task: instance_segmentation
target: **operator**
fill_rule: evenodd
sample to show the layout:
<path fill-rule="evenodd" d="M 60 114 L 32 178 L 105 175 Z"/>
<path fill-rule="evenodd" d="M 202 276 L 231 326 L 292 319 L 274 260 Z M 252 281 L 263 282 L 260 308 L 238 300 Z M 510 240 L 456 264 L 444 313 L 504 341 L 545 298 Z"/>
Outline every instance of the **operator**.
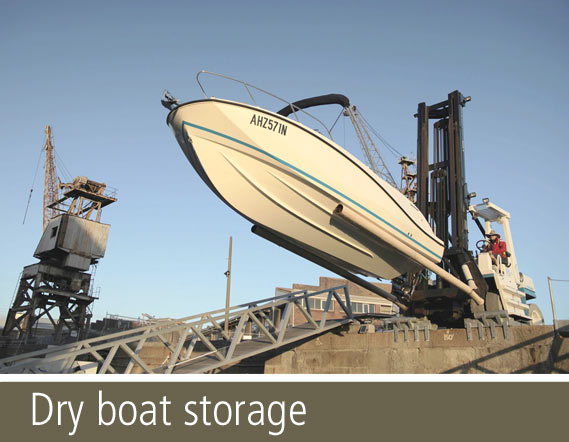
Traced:
<path fill-rule="evenodd" d="M 494 230 L 492 230 L 486 235 L 489 239 L 489 243 L 487 247 L 487 251 L 491 253 L 491 257 L 493 265 L 497 265 L 497 257 L 500 256 L 503 264 L 507 264 L 507 256 L 506 243 L 500 239 L 500 235 Z"/>

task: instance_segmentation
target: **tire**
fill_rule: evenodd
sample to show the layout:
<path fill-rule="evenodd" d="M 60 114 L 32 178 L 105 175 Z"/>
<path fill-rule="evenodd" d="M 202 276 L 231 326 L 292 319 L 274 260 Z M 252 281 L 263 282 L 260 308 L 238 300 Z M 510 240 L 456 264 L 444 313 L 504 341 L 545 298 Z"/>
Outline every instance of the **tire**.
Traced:
<path fill-rule="evenodd" d="M 499 294 L 492 292 L 487 292 L 486 296 L 485 305 L 485 310 L 488 311 L 496 311 L 503 310 L 503 308 L 501 300 Z"/>
<path fill-rule="evenodd" d="M 529 308 L 530 324 L 533 325 L 544 325 L 544 318 L 542 313 L 539 307 L 535 304 L 528 304 Z"/>

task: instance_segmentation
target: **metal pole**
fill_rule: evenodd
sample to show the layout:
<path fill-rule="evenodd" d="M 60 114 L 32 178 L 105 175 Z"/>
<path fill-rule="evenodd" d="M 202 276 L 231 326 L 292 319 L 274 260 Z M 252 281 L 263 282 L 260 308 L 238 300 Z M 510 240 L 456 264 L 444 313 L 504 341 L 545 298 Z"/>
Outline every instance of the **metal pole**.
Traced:
<path fill-rule="evenodd" d="M 231 274 L 232 250 L 232 236 L 230 236 L 229 243 L 228 267 L 228 269 L 225 273 L 227 278 L 226 297 L 225 321 L 224 328 L 227 335 L 228 331 L 229 318 L 230 296 Z"/>
<path fill-rule="evenodd" d="M 557 328 L 557 323 L 555 310 L 554 301 L 553 295 L 551 281 L 551 279 L 548 275 L 547 279 L 548 279 L 549 290 L 551 303 L 553 315 L 553 322 L 554 332 L 556 336 L 558 335 Z"/>

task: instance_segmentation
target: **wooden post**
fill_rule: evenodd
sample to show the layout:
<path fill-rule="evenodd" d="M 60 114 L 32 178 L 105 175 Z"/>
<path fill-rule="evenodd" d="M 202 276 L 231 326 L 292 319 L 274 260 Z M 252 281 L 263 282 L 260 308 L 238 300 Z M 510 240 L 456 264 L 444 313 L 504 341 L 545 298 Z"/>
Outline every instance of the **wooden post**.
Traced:
<path fill-rule="evenodd" d="M 552 309 L 553 317 L 553 324 L 554 332 L 555 336 L 558 336 L 557 324 L 555 308 L 551 281 L 553 280 L 548 276 L 547 278 L 548 280 L 549 291 Z"/>
<path fill-rule="evenodd" d="M 229 317 L 230 297 L 231 275 L 232 250 L 232 236 L 230 236 L 229 243 L 228 267 L 228 269 L 225 273 L 227 278 L 226 297 L 226 305 L 225 320 L 224 329 L 227 335 L 229 327 Z"/>

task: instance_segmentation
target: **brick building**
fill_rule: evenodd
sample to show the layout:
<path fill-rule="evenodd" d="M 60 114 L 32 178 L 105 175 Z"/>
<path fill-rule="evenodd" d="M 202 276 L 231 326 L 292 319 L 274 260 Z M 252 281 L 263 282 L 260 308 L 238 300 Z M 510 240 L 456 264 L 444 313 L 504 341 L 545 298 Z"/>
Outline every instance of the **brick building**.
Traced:
<path fill-rule="evenodd" d="M 319 281 L 319 285 L 313 285 L 294 283 L 291 288 L 276 287 L 274 296 L 278 296 L 303 290 L 310 292 L 315 292 L 343 285 L 347 285 L 352 307 L 353 314 L 364 313 L 374 313 L 394 315 L 399 312 L 398 307 L 391 302 L 345 279 L 328 277 L 320 277 Z M 324 308 L 327 297 L 326 293 L 309 298 L 310 306 L 314 316 L 314 319 L 318 320 Z M 327 317 L 331 319 L 343 317 L 344 313 L 336 301 L 332 300 Z M 306 322 L 305 317 L 295 308 L 292 313 L 291 321 L 292 325 L 298 325 Z M 376 283 L 374 284 L 391 293 L 391 284 Z M 338 294 L 344 301 L 343 291 L 339 291 Z"/>

